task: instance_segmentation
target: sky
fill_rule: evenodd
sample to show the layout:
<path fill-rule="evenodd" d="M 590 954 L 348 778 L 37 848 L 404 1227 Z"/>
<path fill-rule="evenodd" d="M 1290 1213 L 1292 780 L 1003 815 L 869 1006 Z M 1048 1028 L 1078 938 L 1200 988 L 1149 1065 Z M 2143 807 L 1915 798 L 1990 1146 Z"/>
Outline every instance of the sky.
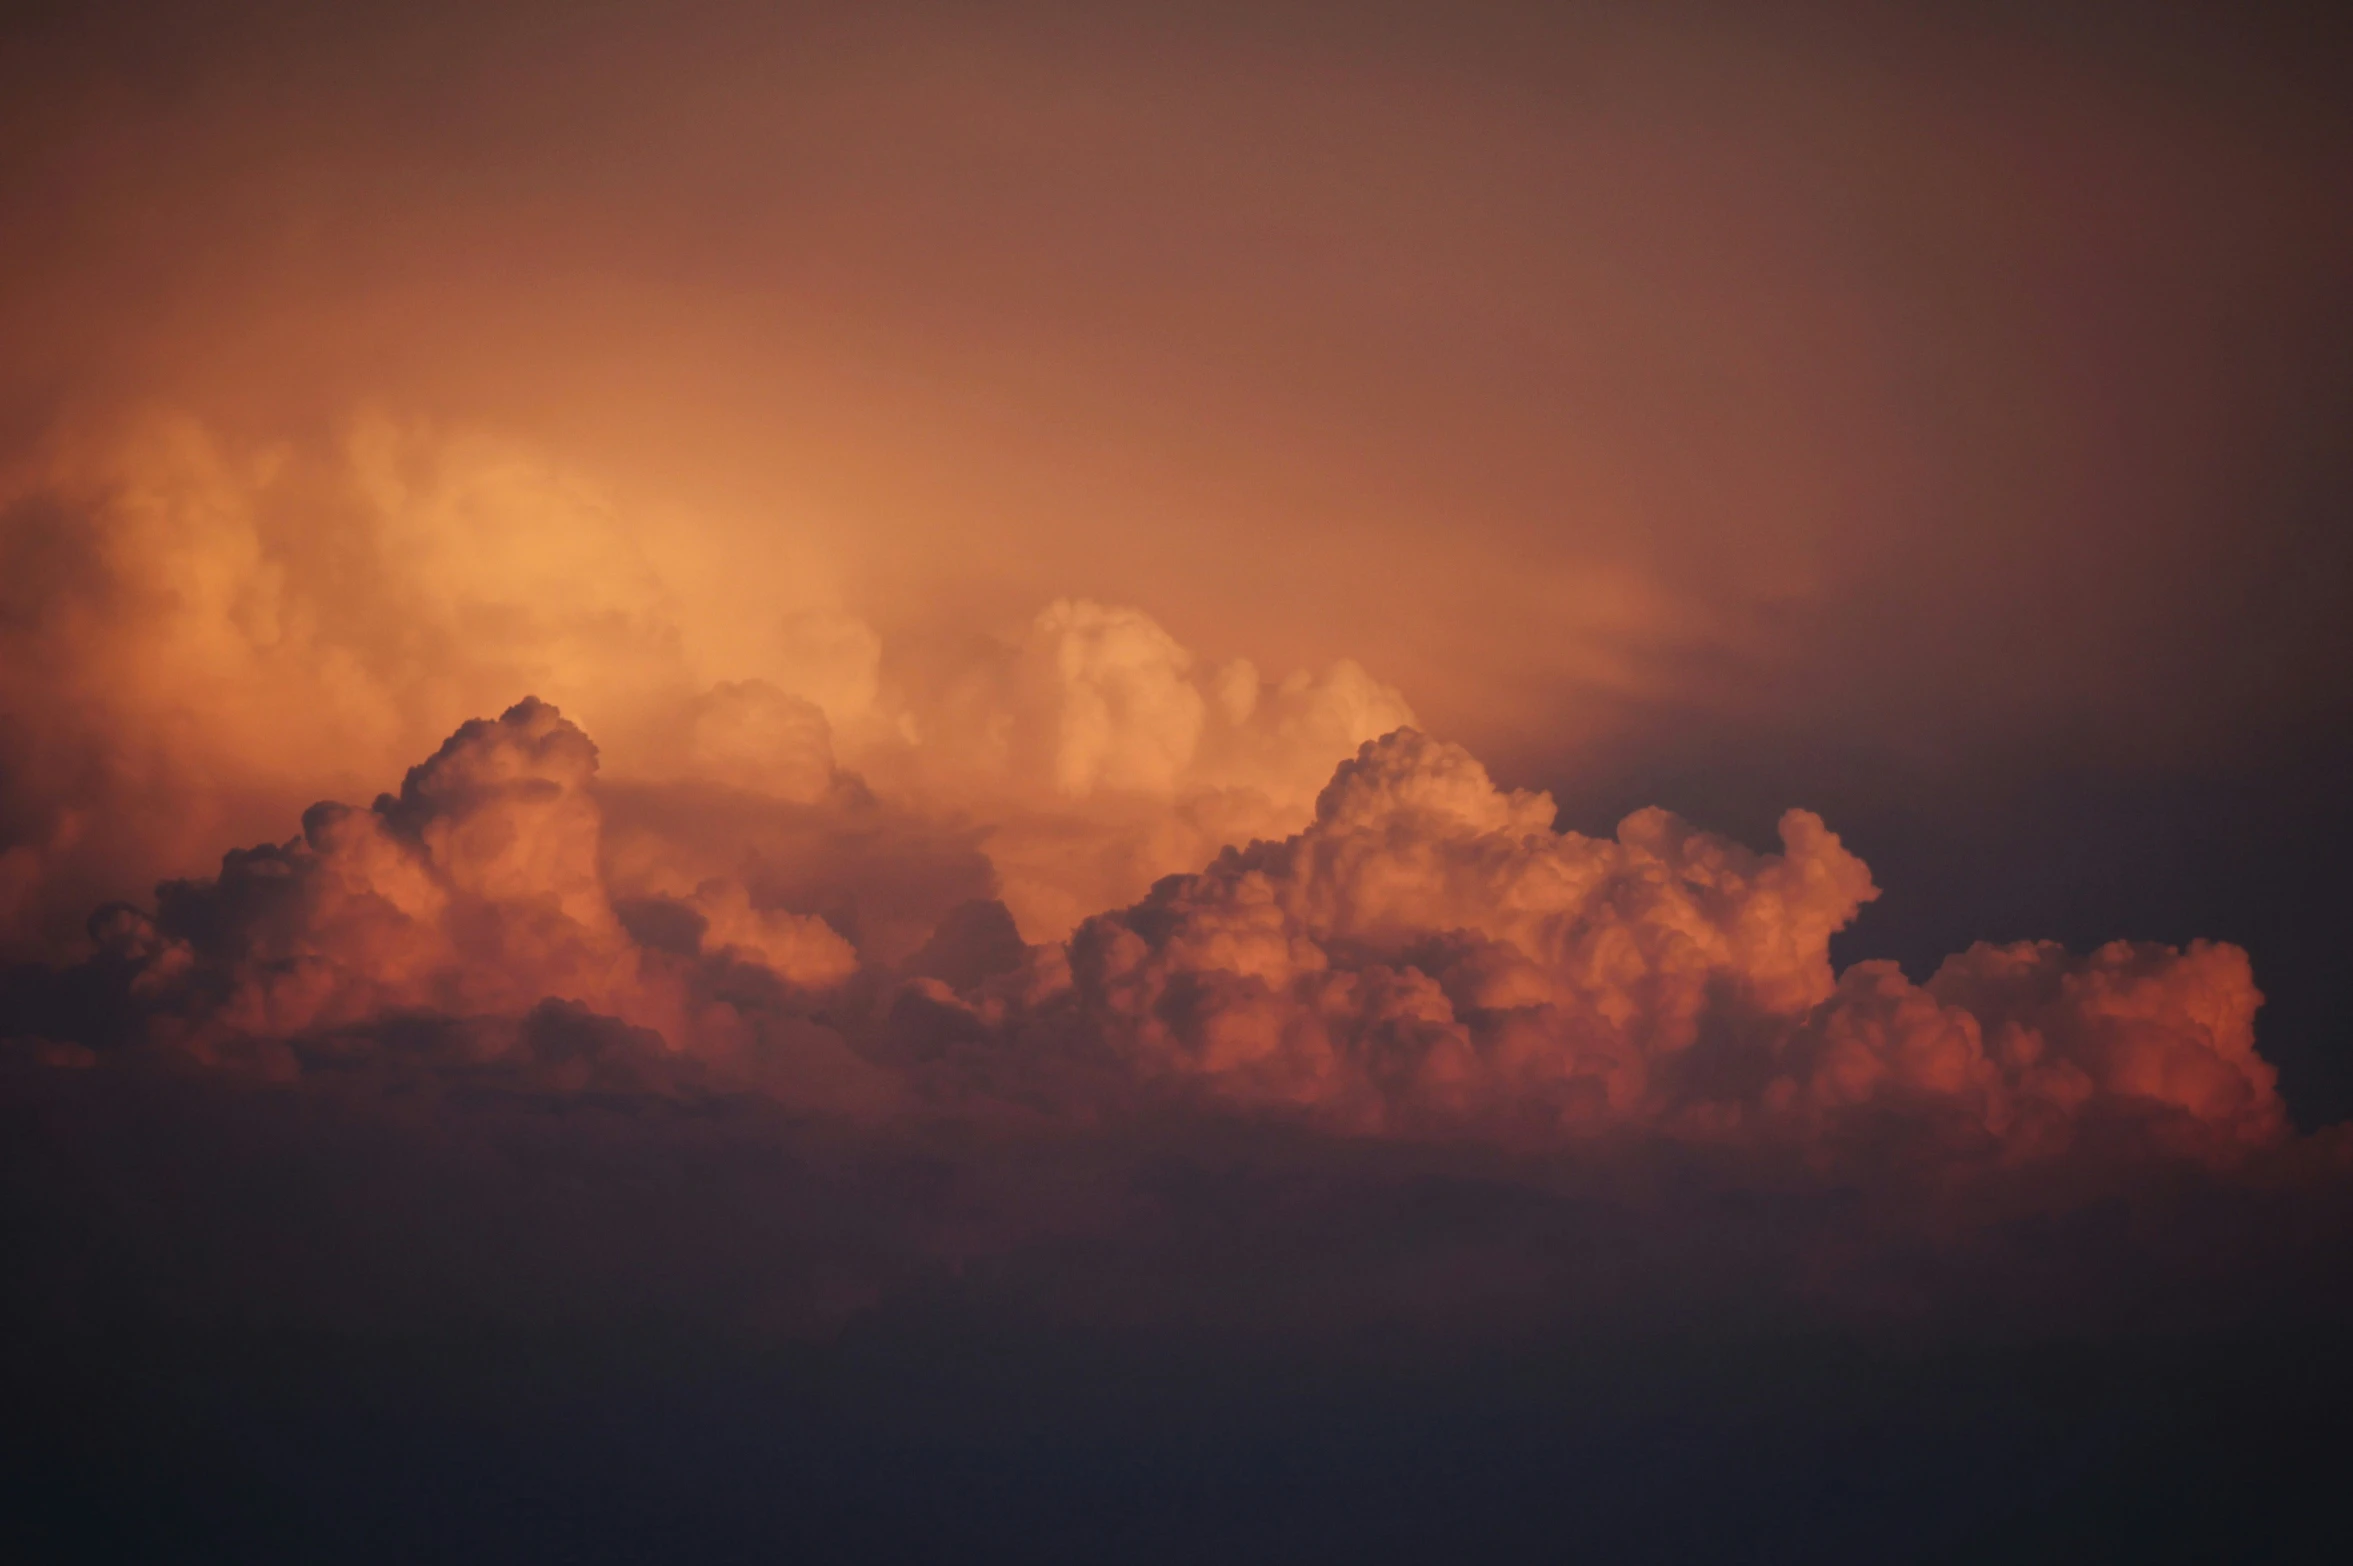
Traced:
<path fill-rule="evenodd" d="M 2016 1558 L 2135 1518 L 2183 1550 L 2288 1538 L 2318 1518 L 2353 1166 L 2353 1046 L 2342 1008 L 2353 694 L 2353 121 L 2343 26 L 2290 7 L 217 5 L 35 7 L 0 53 L 0 1078 L 21 1438 L 16 1528 L 62 1559 L 213 1540 L 223 1555 L 758 1549 L 795 1516 L 849 1556 L 1027 1543 L 1034 1555 L 1535 1551 L 1574 1524 L 1612 1558 L 1741 1558 L 1741 1540 L 1815 1540 L 1814 1558 Z M 2206 1475 L 2172 1513 L 2135 1501 L 2149 1474 Z"/>

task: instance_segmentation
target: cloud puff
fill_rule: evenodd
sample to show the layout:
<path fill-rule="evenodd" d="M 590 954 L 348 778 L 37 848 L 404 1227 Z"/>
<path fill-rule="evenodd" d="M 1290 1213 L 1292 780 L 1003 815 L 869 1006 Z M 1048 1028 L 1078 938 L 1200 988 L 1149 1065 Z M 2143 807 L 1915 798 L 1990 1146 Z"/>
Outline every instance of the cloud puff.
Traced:
<path fill-rule="evenodd" d="M 970 655 L 940 683 L 910 694 L 901 728 L 911 739 L 863 753 L 858 763 L 882 784 L 939 811 L 965 811 L 989 822 L 988 852 L 1000 875 L 999 894 L 1031 940 L 1056 940 L 1102 907 L 1130 900 L 1163 875 L 1195 867 L 1227 843 L 1296 830 L 1333 766 L 1361 743 L 1412 719 L 1404 698 L 1350 661 L 1269 681 L 1246 659 L 1206 664 L 1142 611 L 1065 599 L 1045 608 L 1018 637 Z"/>
<path fill-rule="evenodd" d="M 689 702 L 682 712 L 682 735 L 673 762 L 680 778 L 705 780 L 754 793 L 805 804 L 824 797 L 832 781 L 834 762 L 831 729 L 822 707 L 763 680 L 721 682 Z"/>
<path fill-rule="evenodd" d="M 858 966 L 852 945 L 820 918 L 757 903 L 743 884 L 711 876 L 668 905 L 669 939 L 661 939 L 659 908 L 625 921 L 608 893 L 593 743 L 550 705 L 528 698 L 495 720 L 471 720 L 369 810 L 324 802 L 306 812 L 300 837 L 227 854 L 218 877 L 164 883 L 152 913 L 118 903 L 92 919 L 97 954 L 77 972 L 114 1004 L 86 1029 L 280 1075 L 298 1071 L 303 1060 L 403 1049 L 417 1061 L 481 1065 L 493 1059 L 680 1057 L 727 1062 L 738 1077 L 781 1065 L 783 1092 L 813 1086 L 820 1097 L 860 1074 L 837 1038 L 809 1019 L 816 998 L 842 987 Z M 795 1083 L 790 1067 L 797 1061 L 827 1080 Z"/>
<path fill-rule="evenodd" d="M 1501 791 L 1463 750 L 1404 729 L 1365 746 L 1326 787 L 1305 832 L 1226 851 L 1202 873 L 1167 878 L 1137 905 L 1091 919 L 1025 978 L 1031 993 L 994 1001 L 1017 1051 L 1023 1030 L 1055 1027 L 1102 1039 L 1145 1071 L 1194 1080 L 1224 1099 L 1303 1105 L 1362 1130 L 1414 1131 L 1460 1123 L 1550 1136 L 1635 1127 L 1683 1138 L 1802 1139 L 1872 1111 L 1913 1117 L 1958 1147 L 1991 1155 L 2062 1146 L 2085 1115 L 2135 1115 L 2205 1151 L 2274 1140 L 2285 1128 L 2272 1070 L 2253 1049 L 2257 989 L 2237 947 L 2112 944 L 2085 958 L 2048 944 L 1974 947 L 1916 985 L 1890 963 L 1866 963 L 1834 976 L 1828 942 L 1877 893 L 1866 868 L 1809 812 L 1783 816 L 1781 853 L 1761 855 L 1653 809 L 1626 818 L 1613 841 L 1555 832 L 1545 795 Z"/>

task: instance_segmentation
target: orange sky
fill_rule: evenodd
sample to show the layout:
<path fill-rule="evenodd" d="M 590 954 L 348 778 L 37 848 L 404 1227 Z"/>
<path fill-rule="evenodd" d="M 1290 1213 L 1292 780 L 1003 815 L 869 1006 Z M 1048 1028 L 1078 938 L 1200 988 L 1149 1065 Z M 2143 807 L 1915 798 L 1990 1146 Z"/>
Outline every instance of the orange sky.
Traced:
<path fill-rule="evenodd" d="M 2308 663 L 2335 649 L 2274 543 L 2280 492 L 2317 458 L 2293 408 L 2332 375 L 2336 286 L 2353 245 L 2338 189 L 2349 142 L 2328 108 L 2160 38 L 2123 58 L 2033 34 L 1679 12 L 1541 29 L 1498 15 L 1445 32 L 1314 19 L 1222 27 L 1032 14 L 917 26 L 692 10 L 659 26 L 622 12 L 567 30 L 433 13 L 374 24 L 229 22 L 101 54 L 102 26 L 14 54 L 6 404 L 19 449 L 57 426 L 104 436 L 147 411 L 192 416 L 230 446 L 332 443 L 363 415 L 515 444 L 600 488 L 632 532 L 709 534 L 787 600 L 819 591 L 891 634 L 999 631 L 1066 594 L 1143 606 L 1188 644 L 1281 667 L 1355 656 L 1475 745 L 1552 756 L 1653 702 L 1754 703 L 1926 743 L 2068 728 L 2086 743 L 2197 748 L 2308 702 L 2240 644 L 2251 619 Z"/>

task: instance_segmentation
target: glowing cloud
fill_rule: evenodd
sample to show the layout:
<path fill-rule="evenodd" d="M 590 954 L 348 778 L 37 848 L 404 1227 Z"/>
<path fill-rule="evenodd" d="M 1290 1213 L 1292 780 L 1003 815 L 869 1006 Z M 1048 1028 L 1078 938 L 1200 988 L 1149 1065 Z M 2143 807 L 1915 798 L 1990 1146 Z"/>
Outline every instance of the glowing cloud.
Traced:
<path fill-rule="evenodd" d="M 1555 832 L 1546 796 L 1499 790 L 1466 751 L 1403 728 L 1364 744 L 1321 791 L 1304 831 L 1223 850 L 1205 870 L 1165 877 L 1137 904 L 1086 918 L 1066 942 L 1025 948 L 999 904 L 955 899 L 954 858 L 929 860 L 936 924 L 918 951 L 902 934 L 860 949 L 828 922 L 683 856 L 665 872 L 662 828 L 641 827 L 626 867 L 606 854 L 593 744 L 548 704 L 527 699 L 496 721 L 470 721 L 371 810 L 315 805 L 294 841 L 229 853 L 216 879 L 166 883 L 154 914 L 116 904 L 92 921 L 99 948 L 80 981 L 107 997 L 45 1040 L 101 1049 L 131 1041 L 291 1074 L 331 1036 L 339 1059 L 388 1018 L 440 1018 L 470 1026 L 470 1061 L 538 1048 L 530 1016 L 610 1017 L 648 1069 L 668 1060 L 798 1102 L 936 1102 L 1042 1102 L 1084 1118 L 1155 1093 L 1201 1091 L 1238 1109 L 1290 1108 L 1351 1132 L 1549 1142 L 1610 1134 L 1801 1149 L 1831 1160 L 1872 1156 L 1846 1126 L 1902 1124 L 1916 1153 L 1991 1166 L 2066 1153 L 2087 1122 L 2144 1149 L 2224 1162 L 2286 1135 L 2272 1070 L 2253 1047 L 2258 991 L 2237 947 L 2113 944 L 2081 958 L 2048 943 L 1973 947 L 1916 985 L 1888 962 L 1833 973 L 1828 942 L 1877 891 L 1866 868 L 1809 812 L 1783 817 L 1780 854 L 1760 855 L 1652 809 L 1627 818 L 1612 841 Z M 1077 606 L 1044 617 L 1048 645 L 1075 621 L 1137 657 L 1144 697 L 1105 697 L 1096 637 L 1080 638 L 1075 752 L 1050 728 L 1038 754 L 1054 792 L 1115 766 L 1136 792 L 1167 798 L 1207 719 L 1175 647 L 1147 621 Z M 853 804 L 770 803 L 838 824 Z"/>

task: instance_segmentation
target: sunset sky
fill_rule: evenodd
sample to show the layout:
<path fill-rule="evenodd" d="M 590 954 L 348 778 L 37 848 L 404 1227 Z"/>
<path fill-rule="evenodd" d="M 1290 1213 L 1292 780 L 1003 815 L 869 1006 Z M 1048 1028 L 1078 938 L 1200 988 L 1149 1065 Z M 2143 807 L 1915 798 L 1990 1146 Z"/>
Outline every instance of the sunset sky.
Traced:
<path fill-rule="evenodd" d="M 2353 39 L 2294 7 L 290 5 L 44 6 L 0 35 L 0 1122 L 11 1386 L 36 1411 L 7 1454 L 28 1558 L 764 1558 L 797 1528 L 847 1557 L 984 1549 L 1018 1558 L 1560 1558 L 2024 1559 L 2131 1514 L 2184 1549 L 2300 1534 L 2341 1456 L 2353 1184 L 2353 830 Z"/>

